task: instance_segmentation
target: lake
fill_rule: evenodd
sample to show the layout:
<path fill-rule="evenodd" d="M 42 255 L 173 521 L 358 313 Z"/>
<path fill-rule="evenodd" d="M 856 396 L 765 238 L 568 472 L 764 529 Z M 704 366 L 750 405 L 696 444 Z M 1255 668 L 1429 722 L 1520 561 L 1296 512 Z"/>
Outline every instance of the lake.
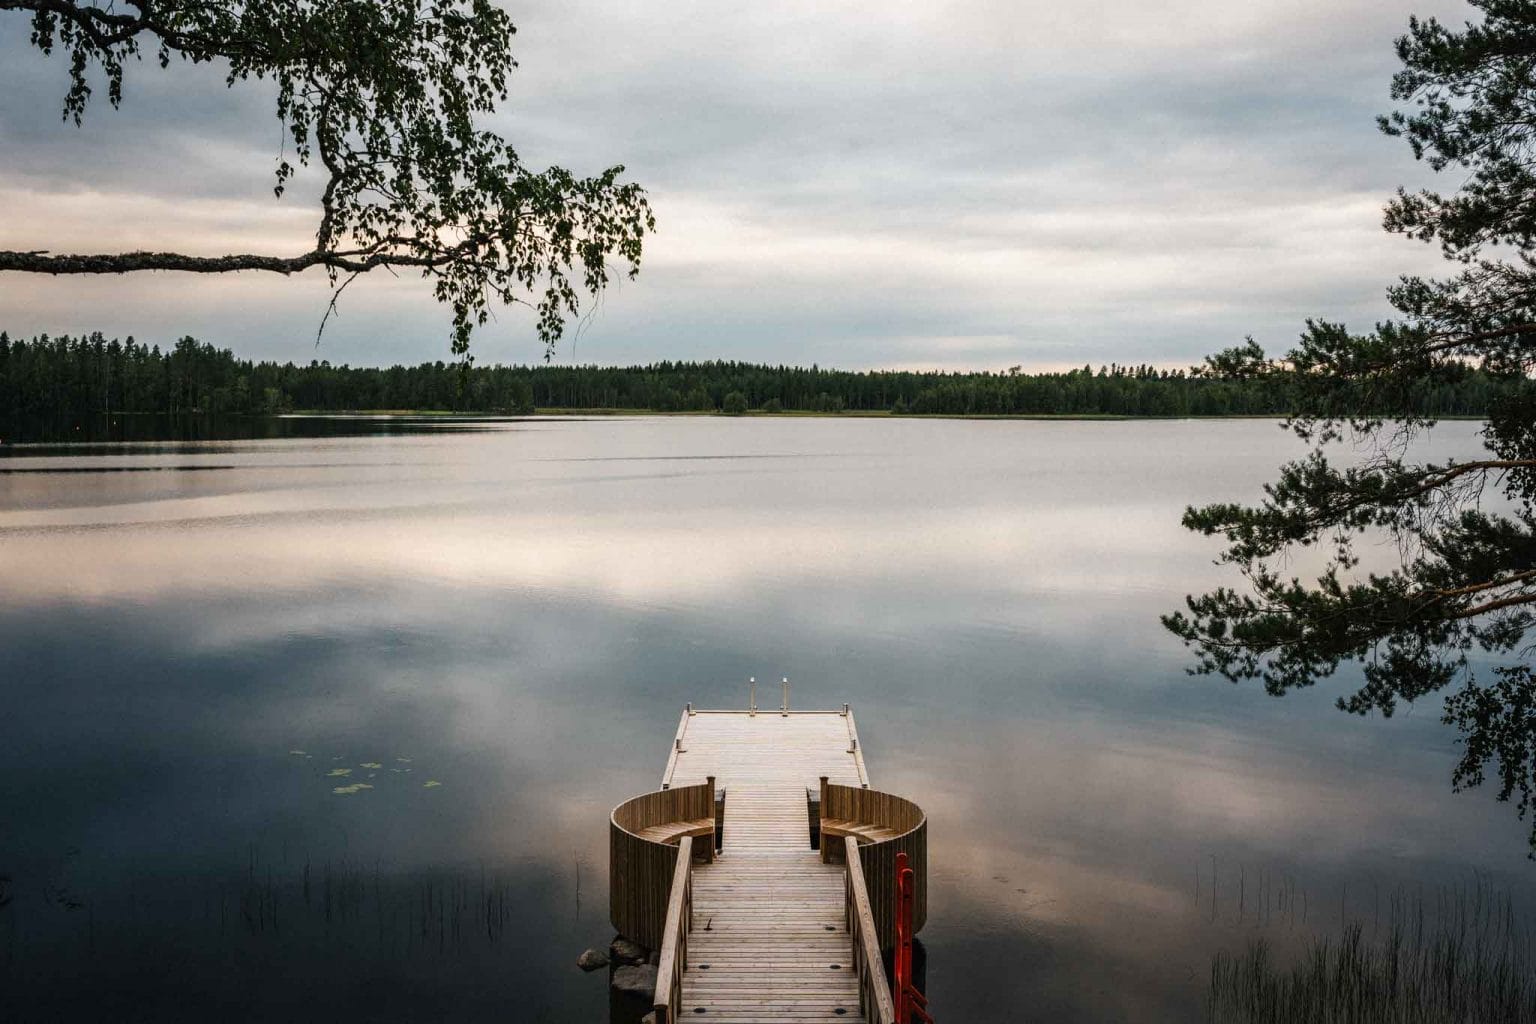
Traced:
<path fill-rule="evenodd" d="M 751 675 L 766 706 L 788 676 L 793 707 L 853 706 L 874 786 L 914 798 L 931 816 L 927 991 L 940 1021 L 1167 1022 L 1199 1019 L 1213 953 L 1262 935 L 1281 946 L 1352 920 L 1379 927 L 1395 894 L 1497 889 L 1528 912 L 1527 826 L 1487 788 L 1453 795 L 1448 781 L 1459 750 L 1434 698 L 1384 721 L 1334 710 L 1352 675 L 1282 698 L 1184 673 L 1191 659 L 1156 617 L 1232 576 L 1212 565 L 1219 546 L 1179 527 L 1186 503 L 1251 498 L 1299 443 L 1270 421 L 989 421 L 713 417 L 415 423 L 372 433 L 194 443 L 0 449 L 0 899 L 0 1016 L 8 1020 L 608 1020 L 605 975 L 579 973 L 575 956 L 607 941 L 607 811 L 658 783 L 681 706 L 744 708 Z M 1425 445 L 1464 451 L 1479 426 L 1447 422 Z"/>

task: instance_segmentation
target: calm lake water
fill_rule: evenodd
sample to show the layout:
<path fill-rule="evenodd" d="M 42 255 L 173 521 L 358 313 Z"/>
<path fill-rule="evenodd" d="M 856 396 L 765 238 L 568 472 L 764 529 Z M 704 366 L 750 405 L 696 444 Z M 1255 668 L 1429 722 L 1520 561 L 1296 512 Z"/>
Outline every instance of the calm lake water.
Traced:
<path fill-rule="evenodd" d="M 926 986 L 941 1021 L 1197 1021 L 1212 954 L 1262 934 L 1280 944 L 1357 919 L 1370 931 L 1397 890 L 1436 894 L 1481 883 L 1525 897 L 1535 876 L 1523 824 L 1487 790 L 1452 794 L 1455 738 L 1432 699 L 1384 721 L 1334 711 L 1344 680 L 1282 698 L 1184 673 L 1189 657 L 1156 616 L 1230 576 L 1210 565 L 1218 546 L 1180 529 L 1185 503 L 1251 497 L 1298 443 L 1269 422 L 988 422 L 805 418 L 493 421 L 380 436 L 4 450 L 0 468 L 0 808 L 0 1019 L 608 1020 L 606 976 L 576 971 L 578 952 L 607 942 L 606 814 L 614 803 L 657 784 L 682 705 L 745 707 L 748 677 L 791 680 L 795 707 L 853 705 L 875 786 L 909 795 L 929 810 L 932 866 Z M 1428 443 L 1463 450 L 1477 425 L 1451 422 Z"/>

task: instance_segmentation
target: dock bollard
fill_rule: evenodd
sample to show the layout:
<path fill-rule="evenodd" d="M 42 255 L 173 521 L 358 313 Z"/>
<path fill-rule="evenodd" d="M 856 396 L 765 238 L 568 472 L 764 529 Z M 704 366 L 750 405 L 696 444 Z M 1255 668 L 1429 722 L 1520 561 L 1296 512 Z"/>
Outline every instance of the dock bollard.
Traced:
<path fill-rule="evenodd" d="M 783 693 L 783 701 L 781 711 L 781 716 L 787 717 L 789 710 L 789 695 L 790 685 L 787 677 L 782 679 Z"/>
<path fill-rule="evenodd" d="M 749 716 L 755 716 L 757 709 L 755 694 L 755 677 L 749 677 Z"/>

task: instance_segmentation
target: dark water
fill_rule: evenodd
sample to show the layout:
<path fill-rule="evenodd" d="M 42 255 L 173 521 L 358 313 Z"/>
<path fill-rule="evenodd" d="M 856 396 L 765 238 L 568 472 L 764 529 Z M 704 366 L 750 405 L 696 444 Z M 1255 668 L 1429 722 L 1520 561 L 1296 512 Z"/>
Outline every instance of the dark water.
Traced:
<path fill-rule="evenodd" d="M 607 1020 L 606 984 L 572 966 L 581 948 L 606 942 L 606 811 L 658 780 L 681 705 L 744 706 L 747 677 L 791 677 L 796 706 L 854 705 L 875 786 L 911 795 L 931 814 L 927 984 L 941 1020 L 1178 1021 L 1198 1019 L 1212 952 L 1263 934 L 1277 942 L 1380 917 L 1392 893 L 1491 885 L 1524 901 L 1533 877 L 1522 824 L 1488 792 L 1450 793 L 1456 745 L 1433 700 L 1385 722 L 1335 712 L 1336 681 L 1284 699 L 1185 675 L 1186 653 L 1155 621 L 1189 592 L 1222 581 L 1213 546 L 1177 526 L 1186 502 L 1249 497 L 1296 442 L 1263 422 L 969 422 L 800 419 L 513 421 L 439 433 L 12 451 L 0 469 L 0 899 L 0 1019 Z M 1475 425 L 1445 424 L 1432 444 L 1463 447 Z"/>
<path fill-rule="evenodd" d="M 115 444 L 181 442 L 202 443 L 216 441 L 346 437 L 411 434 L 426 432 L 442 433 L 493 429 L 495 424 L 516 421 L 513 417 L 449 414 L 356 414 L 289 414 L 269 416 L 125 414 L 39 419 L 34 418 L 0 419 L 0 442 L 12 446 Z M 15 450 L 0 446 L 0 457 Z"/>

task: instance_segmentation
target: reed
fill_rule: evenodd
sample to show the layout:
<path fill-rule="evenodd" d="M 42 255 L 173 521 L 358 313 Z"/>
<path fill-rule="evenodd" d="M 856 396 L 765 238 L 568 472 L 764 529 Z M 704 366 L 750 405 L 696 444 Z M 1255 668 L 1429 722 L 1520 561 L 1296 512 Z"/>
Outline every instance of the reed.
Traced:
<path fill-rule="evenodd" d="M 1294 956 L 1282 959 L 1265 938 L 1253 939 L 1242 953 L 1219 952 L 1212 960 L 1207 1019 L 1215 1024 L 1473 1024 L 1477 1022 L 1536 1024 L 1536 982 L 1530 932 L 1519 924 L 1512 899 L 1479 879 L 1471 886 L 1437 891 L 1431 898 L 1401 890 L 1389 894 L 1386 919 L 1367 936 L 1363 921 L 1347 921 L 1339 935 L 1313 938 Z"/>
<path fill-rule="evenodd" d="M 440 952 L 473 943 L 501 943 L 516 915 L 517 889 L 508 881 L 479 869 L 478 879 L 466 871 L 381 876 L 380 866 L 330 860 L 316 865 L 307 859 L 299 871 L 291 874 L 260 865 L 253 861 L 236 884 L 218 883 L 211 896 L 219 906 L 219 932 L 224 935 L 232 919 L 248 937 L 324 936 L 355 941 L 371 936 L 381 949 L 401 950 L 433 948 Z M 211 916 L 211 907 L 204 912 L 205 919 Z"/>

